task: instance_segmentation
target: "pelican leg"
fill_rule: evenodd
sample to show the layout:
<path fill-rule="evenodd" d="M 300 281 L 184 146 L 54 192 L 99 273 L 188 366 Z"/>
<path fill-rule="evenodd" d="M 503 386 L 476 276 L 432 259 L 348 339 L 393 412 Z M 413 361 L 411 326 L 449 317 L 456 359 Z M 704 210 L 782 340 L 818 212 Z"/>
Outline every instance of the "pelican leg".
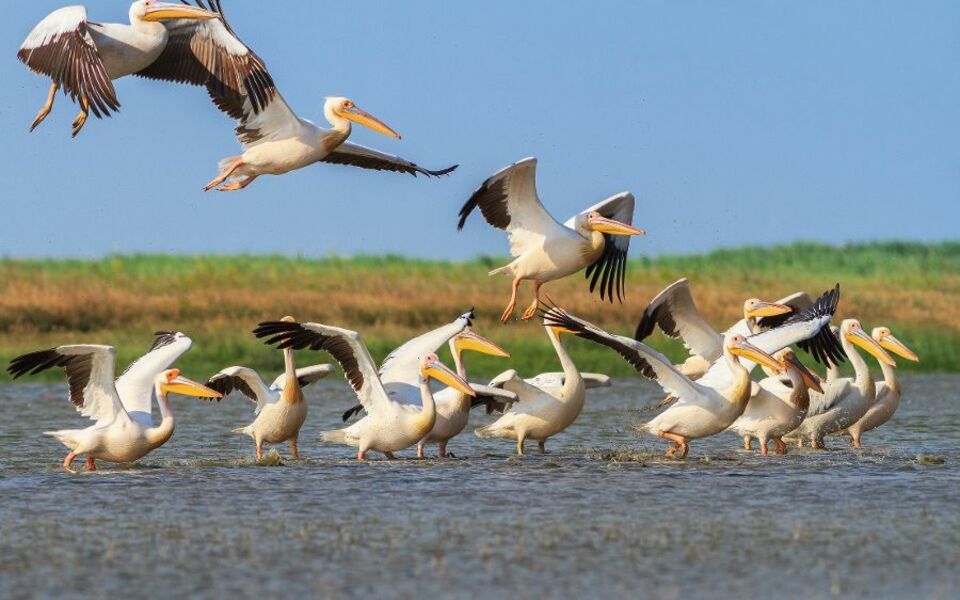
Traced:
<path fill-rule="evenodd" d="M 417 445 L 417 458 L 420 459 L 424 459 L 425 457 L 424 447 L 422 443 Z"/>
<path fill-rule="evenodd" d="M 366 461 L 367 459 L 365 450 L 359 449 L 357 455 L 357 460 L 360 461 Z"/>
<path fill-rule="evenodd" d="M 387 460 L 396 460 L 396 456 L 391 452 L 384 452 L 384 456 L 385 456 Z"/>
<path fill-rule="evenodd" d="M 541 440 L 538 442 L 538 446 L 540 453 L 541 454 L 546 454 L 545 445 L 545 440 Z"/>
<path fill-rule="evenodd" d="M 815 434 L 811 436 L 810 446 L 815 449 L 824 449 L 825 445 L 822 436 L 818 436 Z"/>
<path fill-rule="evenodd" d="M 41 123 L 45 120 L 51 111 L 53 106 L 56 94 L 60 87 L 58 83 L 53 82 L 50 88 L 47 100 L 32 123 L 29 129 L 31 132 Z"/>
<path fill-rule="evenodd" d="M 511 315 L 516 305 L 516 299 L 519 285 L 522 280 L 518 278 L 513 280 L 512 285 L 512 291 L 511 298 L 501 317 L 501 322 L 506 323 Z"/>
<path fill-rule="evenodd" d="M 538 281 L 533 281 L 534 297 L 532 303 L 522 315 L 522 320 L 529 320 L 535 315 L 540 303 L 539 296 L 539 291 L 542 283 Z"/>
<path fill-rule="evenodd" d="M 519 455 L 524 455 L 524 443 L 525 439 L 523 436 L 519 436 L 517 440 L 517 445 L 516 447 L 518 456 Z"/>
<path fill-rule="evenodd" d="M 780 437 L 772 439 L 776 446 L 776 455 L 785 455 L 787 452 L 787 447 Z"/>
<path fill-rule="evenodd" d="M 671 441 L 675 443 L 675 447 L 668 449 L 667 456 L 673 456 L 675 452 L 680 451 L 676 458 L 683 459 L 686 457 L 689 447 L 685 437 L 680 435 L 664 431 L 658 431 L 657 436 Z"/>
<path fill-rule="evenodd" d="M 218 188 L 217 191 L 224 192 L 241 190 L 250 185 L 258 176 L 250 176 L 240 180 L 234 180 Z"/>
<path fill-rule="evenodd" d="M 748 451 L 752 450 L 752 436 L 748 435 L 744 435 L 743 438 L 743 446 L 744 450 Z"/>
<path fill-rule="evenodd" d="M 447 454 L 446 450 L 447 442 L 442 440 L 439 444 L 439 457 L 442 458 L 447 458 Z"/>
<path fill-rule="evenodd" d="M 97 470 L 94 457 L 90 455 L 87 456 L 86 464 L 87 470 L 92 472 Z"/>
<path fill-rule="evenodd" d="M 216 187 L 225 181 L 238 169 L 243 165 L 243 158 L 239 158 L 219 175 L 204 187 L 204 191 L 208 191 Z"/>
<path fill-rule="evenodd" d="M 263 455 L 262 445 L 262 441 L 260 440 L 256 440 L 256 457 L 258 462 L 262 461 Z"/>
<path fill-rule="evenodd" d="M 295 460 L 300 460 L 300 457 L 298 449 L 297 440 L 296 436 L 290 440 L 290 447 L 292 458 Z"/>
<path fill-rule="evenodd" d="M 72 469 L 72 464 L 76 457 L 76 453 L 70 452 L 65 458 L 63 462 L 63 468 L 68 472 L 73 473 L 77 472 Z"/>
<path fill-rule="evenodd" d="M 80 97 L 81 110 L 75 119 L 72 125 L 72 137 L 76 137 L 80 132 L 84 126 L 88 118 L 89 112 L 89 100 L 85 94 Z"/>
<path fill-rule="evenodd" d="M 760 442 L 760 447 L 761 453 L 763 456 L 767 456 L 768 452 L 767 443 L 765 439 L 761 439 Z"/>
<path fill-rule="evenodd" d="M 851 443 L 852 447 L 860 448 L 862 445 L 860 435 L 857 433 L 850 432 L 851 438 Z"/>

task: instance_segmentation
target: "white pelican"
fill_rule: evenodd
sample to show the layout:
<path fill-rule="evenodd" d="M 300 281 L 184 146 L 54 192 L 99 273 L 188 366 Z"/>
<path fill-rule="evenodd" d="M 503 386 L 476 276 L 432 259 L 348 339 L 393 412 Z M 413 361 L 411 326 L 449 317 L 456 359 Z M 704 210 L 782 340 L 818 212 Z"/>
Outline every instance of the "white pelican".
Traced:
<path fill-rule="evenodd" d="M 283 351 L 285 364 L 284 373 L 277 377 L 271 386 L 267 386 L 256 371 L 247 367 L 233 366 L 223 369 L 207 381 L 206 385 L 226 396 L 235 390 L 256 403 L 255 420 L 247 426 L 232 431 L 247 435 L 255 441 L 257 461 L 262 460 L 263 454 L 262 447 L 264 442 L 274 444 L 289 442 L 291 454 L 294 460 L 300 459 L 297 443 L 300 430 L 307 416 L 308 408 L 301 388 L 327 376 L 334 370 L 330 364 L 323 364 L 297 369 L 292 349 L 286 347 Z M 287 322 L 296 322 L 289 315 L 281 320 Z"/>
<path fill-rule="evenodd" d="M 901 396 L 901 388 L 896 376 L 894 367 L 881 360 L 879 363 L 885 380 L 875 383 L 875 399 L 866 412 L 857 422 L 847 428 L 846 433 L 851 436 L 852 444 L 856 447 L 861 447 L 861 437 L 864 432 L 875 429 L 888 421 L 896 411 L 899 405 Z M 914 352 L 892 335 L 891 330 L 887 327 L 878 327 L 873 329 L 871 337 L 875 340 L 885 349 L 913 362 L 918 362 L 919 358 Z"/>
<path fill-rule="evenodd" d="M 536 158 L 526 158 L 495 173 L 478 188 L 460 210 L 458 230 L 462 230 L 471 212 L 478 207 L 489 225 L 508 232 L 511 254 L 515 260 L 503 267 L 491 271 L 490 275 L 510 275 L 513 279 L 511 299 L 501 318 L 505 323 L 514 310 L 519 285 L 524 279 L 533 281 L 533 301 L 522 317 L 525 321 L 533 317 L 539 305 L 539 290 L 544 283 L 562 278 L 586 268 L 591 293 L 599 285 L 599 295 L 613 301 L 614 291 L 622 301 L 629 240 L 629 236 L 644 235 L 643 231 L 632 226 L 635 198 L 630 192 L 624 192 L 610 197 L 574 216 L 562 225 L 549 214 L 539 200 L 536 189 Z"/>
<path fill-rule="evenodd" d="M 257 337 L 268 338 L 265 343 L 281 348 L 325 350 L 338 362 L 368 415 L 345 429 L 321 433 L 324 441 L 358 447 L 357 460 L 365 460 L 367 450 L 381 452 L 391 459 L 393 452 L 407 448 L 419 442 L 432 428 L 436 419 L 436 407 L 428 381 L 432 378 L 471 396 L 475 393 L 465 381 L 442 364 L 434 352 L 419 357 L 419 389 L 412 392 L 419 395 L 420 406 L 413 405 L 399 389 L 389 395 L 376 370 L 375 364 L 360 336 L 357 332 L 315 323 L 278 322 L 263 322 L 255 331 Z"/>
<path fill-rule="evenodd" d="M 772 440 L 776 446 L 776 453 L 781 455 L 786 453 L 786 447 L 782 440 L 782 436 L 794 430 L 804 420 L 809 404 L 809 389 L 823 393 L 819 378 L 802 364 L 791 349 L 784 349 L 774 355 L 788 378 L 789 385 L 785 384 L 780 377 L 769 377 L 753 385 L 751 395 L 742 415 L 728 428 L 743 437 L 745 450 L 751 450 L 751 439 L 758 438 L 762 455 L 768 455 L 768 442 Z"/>
<path fill-rule="evenodd" d="M 559 336 L 566 331 L 564 327 L 550 323 L 545 317 L 544 327 L 560 361 L 564 374 L 562 387 L 545 389 L 532 385 L 518 376 L 517 372 L 511 369 L 494 378 L 488 385 L 515 393 L 518 399 L 495 423 L 475 429 L 475 434 L 481 438 L 499 437 L 516 440 L 517 454 L 524 455 L 524 443 L 526 439 L 537 440 L 540 453 L 545 453 L 545 443 L 547 439 L 563 431 L 575 421 L 584 406 L 586 394 L 586 385 Z"/>
<path fill-rule="evenodd" d="M 895 366 L 895 362 L 877 341 L 865 332 L 857 319 L 845 319 L 840 326 L 840 342 L 847 358 L 854 369 L 855 378 L 839 378 L 828 380 L 823 394 L 811 394 L 810 405 L 806 417 L 791 437 L 798 436 L 798 445 L 802 446 L 804 437 L 808 438 L 813 448 L 824 448 L 823 440 L 826 435 L 841 431 L 857 422 L 866 412 L 876 395 L 876 388 L 866 363 L 857 351 L 856 345 L 862 348 L 882 363 Z"/>
<path fill-rule="evenodd" d="M 157 374 L 153 379 L 153 390 L 159 403 L 161 422 L 156 426 L 146 425 L 131 416 L 122 402 L 114 381 L 115 350 L 112 346 L 98 345 L 65 345 L 55 348 L 22 355 L 14 359 L 7 370 L 15 379 L 27 373 L 34 374 L 53 367 L 64 367 L 69 385 L 69 399 L 82 415 L 95 420 L 95 424 L 84 429 L 49 431 L 44 433 L 56 438 L 70 450 L 63 463 L 63 469 L 72 472 L 72 463 L 78 455 L 87 455 L 87 470 L 96 470 L 95 459 L 118 463 L 136 461 L 164 443 L 172 436 L 176 424 L 167 397 L 168 392 L 197 397 L 220 397 L 219 393 L 180 375 L 179 369 L 170 369 Z M 140 400 L 150 401 L 150 394 Z"/>
<path fill-rule="evenodd" d="M 581 337 L 613 349 L 646 377 L 656 380 L 666 392 L 675 396 L 679 401 L 642 427 L 646 430 L 672 442 L 667 454 L 672 457 L 679 450 L 679 459 L 687 455 L 689 440 L 713 435 L 726 429 L 741 415 L 749 397 L 751 389 L 748 369 L 741 363 L 738 356 L 764 364 L 777 371 L 781 365 L 770 355 L 748 341 L 744 336 L 732 333 L 725 334 L 722 359 L 734 375 L 731 383 L 722 387 L 705 386 L 691 380 L 674 367 L 668 358 L 642 343 L 626 337 L 609 333 L 589 323 L 554 307 L 547 313 L 545 321 Z"/>
<path fill-rule="evenodd" d="M 119 110 L 120 106 L 112 81 L 128 75 L 134 75 L 200 85 L 207 84 L 212 76 L 224 87 L 241 87 L 248 82 L 252 87 L 263 88 L 257 84 L 262 64 L 234 38 L 216 12 L 201 7 L 144 0 L 138 0 L 129 8 L 130 25 L 88 21 L 85 6 L 71 6 L 58 9 L 42 20 L 29 34 L 18 51 L 18 58 L 34 72 L 52 78 L 47 100 L 30 126 L 31 131 L 49 115 L 58 89 L 80 105 L 81 111 L 73 123 L 73 136 L 77 135 L 86 123 L 90 111 L 99 119 Z"/>
<path fill-rule="evenodd" d="M 710 326 L 700 313 L 693 298 L 689 280 L 682 278 L 662 290 L 646 307 L 637 326 L 635 337 L 636 341 L 644 341 L 658 325 L 666 336 L 681 339 L 691 355 L 682 364 L 676 365 L 681 373 L 693 379 L 701 377 L 722 354 L 724 334 L 735 333 L 748 337 L 779 325 L 790 315 L 807 309 L 812 302 L 808 295 L 802 292 L 775 302 L 764 301 L 757 298 L 751 298 L 745 301 L 743 307 L 743 318 L 721 334 Z"/>

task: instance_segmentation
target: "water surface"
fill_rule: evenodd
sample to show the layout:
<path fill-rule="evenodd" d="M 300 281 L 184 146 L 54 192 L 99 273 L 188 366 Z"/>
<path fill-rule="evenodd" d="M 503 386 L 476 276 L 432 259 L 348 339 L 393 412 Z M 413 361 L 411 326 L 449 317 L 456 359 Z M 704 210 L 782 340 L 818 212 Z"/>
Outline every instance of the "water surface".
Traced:
<path fill-rule="evenodd" d="M 67 450 L 39 432 L 85 424 L 64 398 L 66 386 L 33 384 L 0 387 L 4 410 L 0 431 L 0 597 L 128 595 L 133 589 L 152 598 L 191 595 L 249 597 L 318 596 L 480 597 L 510 593 L 520 597 L 600 595 L 662 598 L 771 595 L 783 597 L 956 597 L 960 591 L 960 377 L 936 375 L 905 379 L 906 401 L 888 426 L 865 435 L 865 448 L 852 451 L 842 439 L 830 440 L 831 451 L 795 450 L 782 457 L 745 453 L 732 433 L 694 442 L 686 462 L 663 459 L 664 442 L 632 430 L 662 395 L 649 381 L 619 380 L 610 388 L 591 391 L 583 415 L 570 429 L 548 442 L 548 454 L 514 457 L 510 440 L 480 440 L 468 433 L 449 443 L 458 459 L 357 463 L 350 448 L 320 445 L 317 432 L 334 426 L 354 398 L 342 381 L 322 382 L 307 391 L 311 410 L 299 447 L 306 460 L 265 467 L 254 464 L 252 440 L 229 431 L 252 420 L 252 404 L 234 396 L 219 404 L 174 397 L 178 428 L 171 441 L 132 467 L 103 466 L 97 473 L 65 474 L 59 466 Z M 489 420 L 477 413 L 472 426 Z"/>

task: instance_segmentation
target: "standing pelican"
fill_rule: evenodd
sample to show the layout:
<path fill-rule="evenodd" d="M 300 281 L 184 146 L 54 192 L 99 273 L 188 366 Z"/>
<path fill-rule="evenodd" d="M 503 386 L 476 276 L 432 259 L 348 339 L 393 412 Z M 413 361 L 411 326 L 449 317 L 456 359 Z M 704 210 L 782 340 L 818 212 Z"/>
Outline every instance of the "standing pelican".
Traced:
<path fill-rule="evenodd" d="M 802 446 L 804 437 L 808 438 L 812 448 L 824 448 L 823 440 L 826 435 L 841 431 L 854 424 L 863 417 L 876 395 L 876 388 L 866 363 L 856 349 L 857 345 L 882 363 L 895 366 L 895 362 L 877 341 L 865 332 L 857 319 L 845 319 L 840 325 L 840 342 L 847 358 L 855 370 L 855 378 L 840 378 L 828 380 L 823 394 L 811 394 L 810 404 L 806 418 L 794 432 L 798 439 L 798 445 Z"/>
<path fill-rule="evenodd" d="M 206 385 L 226 396 L 235 390 L 241 393 L 256 404 L 255 420 L 247 426 L 232 431 L 247 435 L 255 441 L 257 461 L 262 460 L 263 454 L 262 447 L 264 442 L 274 444 L 289 442 L 291 454 L 294 460 L 300 459 L 297 443 L 300 430 L 306 418 L 308 410 L 302 387 L 328 376 L 334 370 L 330 364 L 324 364 L 298 369 L 295 364 L 294 351 L 286 347 L 283 351 L 285 366 L 284 373 L 268 388 L 257 372 L 246 367 L 234 366 L 223 369 L 211 378 Z M 292 316 L 283 317 L 282 322 L 296 322 Z"/>
<path fill-rule="evenodd" d="M 115 350 L 112 346 L 98 345 L 66 345 L 18 356 L 9 364 L 8 371 L 14 379 L 28 373 L 35 374 L 53 367 L 64 367 L 69 385 L 69 399 L 81 414 L 94 420 L 95 424 L 84 429 L 49 431 L 44 433 L 56 438 L 70 450 L 63 463 L 63 469 L 72 472 L 72 463 L 78 455 L 86 455 L 88 471 L 96 470 L 95 459 L 118 463 L 136 461 L 163 444 L 172 436 L 176 424 L 166 394 L 173 393 L 198 397 L 220 397 L 219 393 L 180 375 L 180 370 L 170 369 L 157 374 L 153 379 L 153 389 L 159 404 L 161 421 L 158 426 L 146 425 L 131 416 L 122 402 L 114 381 Z"/>
<path fill-rule="evenodd" d="M 726 333 L 735 333 L 748 337 L 766 330 L 771 326 L 767 320 L 779 316 L 785 317 L 808 308 L 812 302 L 808 295 L 802 292 L 776 302 L 770 302 L 752 298 L 745 301 L 743 307 L 743 318 L 720 334 L 708 324 L 699 311 L 693 297 L 688 278 L 682 278 L 662 290 L 646 307 L 637 326 L 635 337 L 636 341 L 643 341 L 652 334 L 657 325 L 669 337 L 682 339 L 685 347 L 690 350 L 691 356 L 677 366 L 681 373 L 693 379 L 700 378 L 723 353 L 723 340 Z M 782 324 L 783 319 L 773 325 Z"/>
<path fill-rule="evenodd" d="M 768 455 L 768 442 L 772 440 L 776 446 L 776 453 L 781 455 L 786 453 L 786 447 L 781 438 L 799 425 L 805 417 L 809 404 L 809 388 L 821 394 L 823 390 L 818 377 L 803 365 L 792 350 L 784 349 L 774 355 L 788 379 L 789 386 L 785 384 L 780 377 L 773 376 L 760 381 L 754 388 L 742 415 L 728 428 L 743 437 L 745 450 L 750 450 L 752 437 L 758 438 L 762 455 Z"/>
<path fill-rule="evenodd" d="M 629 240 L 629 236 L 644 235 L 643 231 L 632 226 L 635 199 L 631 193 L 624 192 L 606 199 L 576 215 L 562 225 L 549 214 L 539 200 L 536 189 L 536 158 L 526 158 L 497 172 L 483 183 L 461 208 L 458 230 L 462 230 L 471 212 L 478 207 L 489 225 L 508 232 L 511 254 L 515 259 L 506 266 L 491 271 L 490 275 L 510 275 L 513 279 L 511 299 L 500 319 L 506 323 L 515 308 L 518 288 L 522 280 L 532 280 L 534 299 L 521 318 L 527 320 L 533 317 L 539 305 L 539 290 L 544 283 L 560 279 L 586 268 L 586 275 L 590 280 L 590 292 L 594 291 L 598 283 L 601 298 L 607 297 L 613 302 L 614 288 L 622 301 Z"/>
<path fill-rule="evenodd" d="M 515 370 L 508 370 L 492 380 L 489 386 L 501 388 L 516 394 L 517 400 L 495 423 L 475 429 L 475 434 L 481 438 L 499 437 L 516 440 L 517 454 L 524 455 L 524 443 L 526 439 L 536 440 L 541 454 L 545 453 L 545 443 L 547 439 L 563 431 L 575 421 L 584 406 L 586 394 L 586 385 L 559 336 L 568 331 L 561 325 L 553 324 L 545 317 L 544 328 L 559 358 L 563 371 L 563 383 L 561 388 L 544 389 L 531 384 L 519 377 Z"/>
<path fill-rule="evenodd" d="M 471 396 L 475 393 L 465 381 L 442 364 L 436 354 L 429 353 L 419 357 L 419 386 L 412 393 L 420 396 L 420 407 L 409 402 L 408 394 L 398 390 L 393 394 L 388 394 L 376 370 L 375 364 L 358 332 L 316 323 L 277 322 L 264 322 L 254 331 L 257 337 L 268 338 L 265 343 L 281 348 L 323 350 L 331 354 L 340 365 L 368 415 L 346 428 L 321 434 L 324 441 L 358 447 L 357 460 L 365 460 L 368 449 L 381 452 L 391 459 L 393 452 L 407 448 L 419 442 L 432 428 L 436 419 L 436 407 L 428 379 L 434 379 Z"/>
<path fill-rule="evenodd" d="M 846 433 L 851 436 L 852 444 L 856 447 L 861 447 L 861 437 L 863 433 L 881 426 L 891 418 L 898 408 L 902 394 L 900 385 L 896 377 L 895 368 L 883 360 L 878 360 L 884 377 L 883 381 L 875 383 L 875 399 L 861 418 L 847 428 Z M 871 337 L 883 348 L 911 361 L 918 362 L 919 358 L 914 352 L 892 335 L 891 330 L 887 327 L 878 327 L 873 329 Z"/>
<path fill-rule="evenodd" d="M 31 71 L 52 78 L 47 100 L 30 126 L 31 131 L 50 115 L 57 90 L 62 89 L 82 109 L 72 124 L 74 137 L 81 131 L 91 111 L 98 118 L 106 117 L 121 108 L 112 81 L 133 74 L 146 77 L 206 85 L 211 77 L 217 76 L 220 84 L 226 87 L 243 85 L 245 79 L 257 73 L 262 65 L 233 36 L 217 12 L 194 6 L 143 0 L 132 3 L 129 13 L 130 25 L 88 21 L 85 6 L 71 6 L 58 9 L 42 20 L 29 34 L 18 51 L 18 57 Z"/>

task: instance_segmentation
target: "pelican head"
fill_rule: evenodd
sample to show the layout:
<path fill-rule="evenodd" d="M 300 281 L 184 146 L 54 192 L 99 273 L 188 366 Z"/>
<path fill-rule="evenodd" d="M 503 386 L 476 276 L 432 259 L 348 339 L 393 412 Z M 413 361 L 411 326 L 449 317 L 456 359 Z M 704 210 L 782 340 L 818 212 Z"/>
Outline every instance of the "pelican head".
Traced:
<path fill-rule="evenodd" d="M 494 356 L 509 358 L 510 354 L 499 346 L 490 340 L 481 336 L 468 327 L 454 338 L 454 346 L 458 352 L 467 351 L 473 351 Z"/>
<path fill-rule="evenodd" d="M 583 222 L 583 228 L 589 231 L 593 231 L 615 235 L 634 236 L 645 235 L 645 231 L 624 223 L 605 217 L 599 211 L 594 211 L 587 214 Z"/>
<path fill-rule="evenodd" d="M 766 352 L 757 347 L 751 343 L 742 335 L 736 334 L 728 337 L 726 341 L 726 347 L 732 355 L 745 358 L 756 363 L 767 367 L 776 373 L 780 373 L 782 369 L 781 363 Z"/>
<path fill-rule="evenodd" d="M 901 342 L 893 336 L 889 328 L 882 326 L 873 329 L 871 337 L 879 343 L 881 347 L 913 362 L 919 362 L 919 357 Z"/>
<path fill-rule="evenodd" d="M 327 119 L 333 124 L 343 120 L 360 124 L 386 136 L 401 139 L 400 135 L 384 123 L 356 106 L 350 99 L 342 97 L 326 97 L 324 107 L 324 112 Z"/>
<path fill-rule="evenodd" d="M 207 20 L 221 17 L 219 13 L 209 11 L 197 6 L 176 3 L 158 2 L 154 0 L 139 0 L 131 5 L 130 14 L 131 22 L 141 21 L 152 22 L 161 22 L 180 19 L 199 20 Z"/>
<path fill-rule="evenodd" d="M 758 318 L 775 316 L 790 313 L 793 309 L 787 305 L 763 301 L 757 298 L 751 298 L 744 302 L 744 318 Z"/>
<path fill-rule="evenodd" d="M 475 392 L 466 381 L 441 363 L 439 358 L 436 354 L 432 353 L 425 356 L 421 359 L 421 375 L 426 379 L 434 379 L 464 394 L 471 396 L 476 396 Z"/>
<path fill-rule="evenodd" d="M 890 356 L 876 340 L 865 332 L 860 322 L 855 319 L 845 319 L 841 324 L 840 330 L 841 334 L 847 341 L 860 347 L 870 354 L 879 361 L 890 366 L 896 366 L 896 362 Z"/>
<path fill-rule="evenodd" d="M 819 377 L 808 369 L 799 359 L 793 351 L 788 348 L 775 354 L 774 357 L 780 362 L 784 372 L 793 371 L 797 373 L 806 387 L 822 394 L 823 390 L 821 386 L 821 382 Z"/>
<path fill-rule="evenodd" d="M 176 393 L 181 395 L 204 398 L 212 398 L 219 399 L 224 396 L 220 393 L 206 386 L 181 376 L 179 369 L 169 369 L 159 374 L 156 379 L 156 383 L 159 388 L 164 394 L 171 393 Z"/>

